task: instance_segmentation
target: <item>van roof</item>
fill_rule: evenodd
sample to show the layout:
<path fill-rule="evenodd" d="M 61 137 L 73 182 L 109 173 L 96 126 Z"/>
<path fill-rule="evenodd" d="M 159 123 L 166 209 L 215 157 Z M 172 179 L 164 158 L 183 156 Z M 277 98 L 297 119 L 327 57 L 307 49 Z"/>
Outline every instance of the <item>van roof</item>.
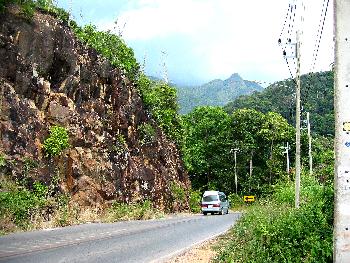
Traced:
<path fill-rule="evenodd" d="M 219 194 L 219 191 L 205 191 L 203 195 L 204 196 L 212 195 L 216 195 Z"/>

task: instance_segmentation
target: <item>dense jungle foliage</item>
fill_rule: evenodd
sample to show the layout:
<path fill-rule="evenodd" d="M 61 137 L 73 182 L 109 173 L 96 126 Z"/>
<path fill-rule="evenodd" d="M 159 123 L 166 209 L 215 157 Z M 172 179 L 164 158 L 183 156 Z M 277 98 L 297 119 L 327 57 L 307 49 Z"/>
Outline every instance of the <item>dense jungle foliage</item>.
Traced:
<path fill-rule="evenodd" d="M 183 153 L 183 158 L 189 173 L 193 188 L 204 190 L 209 188 L 214 189 L 221 189 L 229 193 L 235 192 L 234 167 L 234 149 L 237 149 L 236 156 L 236 169 L 238 180 L 238 193 L 243 195 L 252 194 L 259 196 L 269 194 L 274 184 L 280 180 L 294 179 L 293 167 L 288 174 L 286 168 L 286 157 L 284 148 L 288 141 L 290 146 L 289 152 L 291 164 L 294 160 L 295 144 L 295 130 L 279 113 L 269 112 L 265 114 L 252 109 L 239 109 L 230 114 L 226 113 L 222 108 L 206 106 L 197 108 L 191 113 L 182 117 L 185 130 Z M 314 166 L 322 171 L 322 178 L 327 178 L 332 168 L 327 166 L 333 160 L 332 149 L 332 140 L 318 135 L 313 138 L 313 148 Z M 302 160 L 304 169 L 308 169 L 307 140 L 307 133 L 302 131 Z"/>
<path fill-rule="evenodd" d="M 302 119 L 306 120 L 306 112 L 310 112 L 310 121 L 312 131 L 325 136 L 334 135 L 334 104 L 333 100 L 334 94 L 333 85 L 334 79 L 332 70 L 326 72 L 310 73 L 301 76 Z M 271 111 L 279 113 L 291 124 L 295 125 L 295 83 L 293 79 L 288 79 L 283 81 L 279 81 L 271 85 L 260 93 L 256 92 L 251 95 L 242 96 L 225 106 L 225 110 L 230 113 L 236 109 L 245 108 L 251 108 L 266 113 Z"/>

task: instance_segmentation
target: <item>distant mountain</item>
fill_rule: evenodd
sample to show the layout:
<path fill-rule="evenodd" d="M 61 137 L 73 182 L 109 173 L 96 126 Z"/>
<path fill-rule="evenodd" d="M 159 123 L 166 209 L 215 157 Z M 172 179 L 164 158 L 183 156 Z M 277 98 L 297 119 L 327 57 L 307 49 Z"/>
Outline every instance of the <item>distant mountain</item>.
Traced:
<path fill-rule="evenodd" d="M 180 113 L 185 114 L 189 112 L 198 106 L 203 106 L 207 105 L 214 106 L 223 106 L 234 100 L 236 98 L 242 95 L 247 95 L 252 93 L 255 91 L 262 91 L 263 87 L 258 84 L 254 82 L 242 79 L 240 75 L 234 72 L 227 80 L 216 79 L 209 82 L 200 86 L 177 86 L 178 95 L 178 99 L 180 107 Z"/>

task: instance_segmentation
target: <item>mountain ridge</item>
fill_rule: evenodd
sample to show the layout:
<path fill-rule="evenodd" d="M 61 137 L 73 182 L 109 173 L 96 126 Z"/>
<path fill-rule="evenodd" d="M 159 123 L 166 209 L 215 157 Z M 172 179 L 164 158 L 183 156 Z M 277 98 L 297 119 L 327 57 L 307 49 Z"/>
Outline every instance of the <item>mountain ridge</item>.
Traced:
<path fill-rule="evenodd" d="M 219 79 L 215 79 L 208 82 L 204 84 L 197 86 L 176 86 L 178 93 L 178 100 L 180 107 L 179 114 L 185 114 L 189 112 L 198 106 L 223 106 L 234 100 L 236 98 L 242 95 L 247 95 L 252 93 L 255 91 L 262 91 L 263 87 L 256 83 L 248 80 L 244 80 L 238 73 L 233 73 L 230 77 L 224 80 Z"/>

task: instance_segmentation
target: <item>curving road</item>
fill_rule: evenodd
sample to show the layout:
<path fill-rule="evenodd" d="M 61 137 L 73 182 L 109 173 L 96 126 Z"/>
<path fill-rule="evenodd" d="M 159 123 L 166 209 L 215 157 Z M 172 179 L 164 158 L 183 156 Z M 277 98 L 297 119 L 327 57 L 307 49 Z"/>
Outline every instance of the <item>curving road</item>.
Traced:
<path fill-rule="evenodd" d="M 8 235 L 0 238 L 0 262 L 23 262 L 27 263 L 54 262 L 101 262 L 105 263 L 114 262 L 164 262 L 171 257 L 187 249 L 192 246 L 214 237 L 228 230 L 240 216 L 240 212 L 226 215 L 204 216 L 200 215 L 183 217 L 176 217 L 165 219 L 141 221 L 131 221 L 106 224 L 98 223 L 81 225 L 55 229 L 22 233 Z"/>

